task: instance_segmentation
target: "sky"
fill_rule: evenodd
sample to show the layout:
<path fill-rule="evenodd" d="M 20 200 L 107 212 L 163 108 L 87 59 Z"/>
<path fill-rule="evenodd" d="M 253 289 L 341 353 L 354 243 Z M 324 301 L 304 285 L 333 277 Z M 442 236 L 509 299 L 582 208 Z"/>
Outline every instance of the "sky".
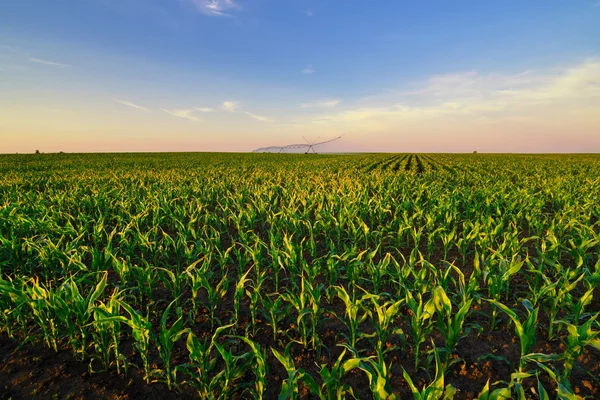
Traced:
<path fill-rule="evenodd" d="M 172 151 L 250 151 L 261 147 L 342 138 L 320 148 L 327 152 L 600 152 L 600 0 L 116 0 L 15 0 L 0 2 L 0 153 Z"/>

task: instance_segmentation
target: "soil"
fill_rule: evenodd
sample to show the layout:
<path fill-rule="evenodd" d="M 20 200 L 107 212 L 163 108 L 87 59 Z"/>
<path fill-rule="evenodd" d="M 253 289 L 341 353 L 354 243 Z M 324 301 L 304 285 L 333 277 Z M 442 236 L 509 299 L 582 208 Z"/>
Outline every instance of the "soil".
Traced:
<path fill-rule="evenodd" d="M 127 374 L 118 375 L 114 369 L 102 372 L 90 372 L 90 362 L 75 359 L 72 352 L 65 348 L 55 352 L 39 343 L 26 343 L 21 345 L 4 335 L 0 335 L 0 400 L 37 398 L 44 399 L 176 399 L 199 398 L 194 388 L 182 382 L 170 392 L 166 384 L 158 382 L 146 383 L 141 370 L 131 366 Z M 484 327 L 481 331 L 471 328 L 459 342 L 455 353 L 451 357 L 454 361 L 446 373 L 445 384 L 452 384 L 458 391 L 455 399 L 475 399 L 487 382 L 509 381 L 511 373 L 517 369 L 519 357 L 519 341 L 511 329 L 489 331 L 487 317 L 473 313 L 476 318 L 466 324 L 473 327 L 477 325 Z M 302 368 L 318 380 L 320 364 L 333 365 L 344 348 L 335 345 L 344 341 L 342 334 L 347 334 L 347 329 L 331 311 L 324 315 L 319 334 L 326 348 L 319 355 L 314 351 L 303 350 L 301 345 L 292 345 L 290 351 L 297 368 Z M 410 389 L 402 375 L 405 368 L 417 387 L 424 387 L 434 378 L 422 368 L 415 372 L 413 351 L 405 352 L 395 349 L 385 356 L 392 363 L 389 373 L 391 386 L 398 398 L 413 398 Z M 575 393 L 588 398 L 600 398 L 600 352 L 588 347 L 578 361 L 570 379 Z M 287 373 L 271 352 L 267 352 L 268 375 L 265 399 L 278 399 L 282 381 L 287 378 Z M 344 379 L 352 388 L 357 399 L 372 399 L 367 375 L 358 369 L 348 373 Z M 261 319 L 255 341 L 265 348 L 273 347 L 282 350 L 280 344 L 274 342 L 268 326 Z M 559 342 L 548 342 L 544 340 L 544 332 L 538 332 L 538 340 L 533 352 L 552 353 L 561 353 L 565 347 Z M 174 350 L 173 360 L 175 364 L 187 362 L 187 352 L 182 339 Z M 531 378 L 522 381 L 528 398 L 537 399 L 537 379 Z M 431 340 L 439 347 L 443 347 L 443 338 L 433 336 L 421 347 L 424 352 L 432 349 Z M 550 395 L 555 392 L 556 384 L 543 374 L 539 378 Z M 129 348 L 128 358 L 135 364 L 140 364 L 130 345 L 124 344 L 124 348 Z M 392 335 L 387 347 L 400 346 L 399 337 Z M 155 367 L 161 367 L 158 354 L 151 354 Z M 300 392 L 302 398 L 311 398 L 307 387 Z M 250 398 L 249 392 L 242 392 L 237 398 Z M 245 382 L 251 381 L 253 377 L 249 370 Z M 247 316 L 240 329 L 249 322 Z M 341 308 L 333 302 L 332 309 Z M 435 371 L 434 363 L 428 370 Z M 428 363 L 425 358 L 420 365 Z M 361 347 L 372 347 L 365 343 Z M 402 320 L 395 321 L 402 326 Z M 498 325 L 503 325 L 501 318 Z"/>

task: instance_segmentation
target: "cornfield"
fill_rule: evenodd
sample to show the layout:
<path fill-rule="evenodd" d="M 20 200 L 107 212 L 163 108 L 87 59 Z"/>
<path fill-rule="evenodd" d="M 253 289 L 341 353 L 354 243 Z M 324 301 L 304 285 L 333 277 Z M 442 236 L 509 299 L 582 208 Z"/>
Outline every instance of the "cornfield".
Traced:
<path fill-rule="evenodd" d="M 88 376 L 125 377 L 135 385 L 147 385 L 164 396 L 216 399 L 248 398 L 391 399 L 572 399 L 600 397 L 600 157 L 592 155 L 372 154 L 348 155 L 236 154 L 191 154 L 4 155 L 0 157 L 0 341 L 22 345 L 0 362 L 0 388 L 8 397 L 67 395 L 48 383 L 27 394 L 9 367 L 24 349 L 44 347 L 48 352 L 69 353 L 69 363 L 84 365 Z M 87 397 L 83 392 L 72 392 L 71 397 Z"/>

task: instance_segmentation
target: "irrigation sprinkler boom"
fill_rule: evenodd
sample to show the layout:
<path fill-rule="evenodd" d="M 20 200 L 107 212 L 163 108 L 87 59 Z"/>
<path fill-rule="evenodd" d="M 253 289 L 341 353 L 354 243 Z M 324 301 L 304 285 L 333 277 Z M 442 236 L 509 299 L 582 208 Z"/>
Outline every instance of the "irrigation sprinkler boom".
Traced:
<path fill-rule="evenodd" d="M 307 154 L 312 151 L 312 153 L 317 154 L 315 147 L 338 140 L 342 138 L 342 136 L 339 136 L 332 139 L 320 142 L 316 142 L 319 138 L 312 142 L 310 142 L 305 138 L 303 137 L 307 143 L 305 144 L 292 144 L 284 146 L 272 146 L 260 148 L 253 151 L 254 152 L 277 152 L 281 153 L 287 150 L 291 150 L 306 149 L 305 154 Z"/>

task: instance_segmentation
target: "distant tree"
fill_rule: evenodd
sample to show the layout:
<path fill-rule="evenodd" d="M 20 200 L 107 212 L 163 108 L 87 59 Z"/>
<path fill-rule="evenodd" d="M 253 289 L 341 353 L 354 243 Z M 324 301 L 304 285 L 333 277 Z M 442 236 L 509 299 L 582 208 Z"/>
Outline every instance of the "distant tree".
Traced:
<path fill-rule="evenodd" d="M 35 154 L 40 154 L 40 152 L 41 151 L 37 150 L 36 149 Z"/>
<path fill-rule="evenodd" d="M 473 151 L 473 154 L 477 154 L 478 153 L 475 149 L 475 151 Z"/>

